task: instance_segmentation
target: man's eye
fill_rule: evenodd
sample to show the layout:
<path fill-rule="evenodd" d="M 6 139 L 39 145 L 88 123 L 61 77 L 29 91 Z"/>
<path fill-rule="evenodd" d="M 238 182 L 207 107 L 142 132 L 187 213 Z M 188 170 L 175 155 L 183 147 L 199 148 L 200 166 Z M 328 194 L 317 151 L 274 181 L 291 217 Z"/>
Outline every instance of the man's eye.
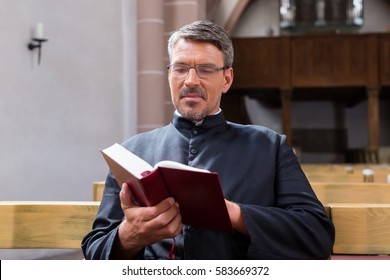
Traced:
<path fill-rule="evenodd" d="M 214 72 L 214 69 L 211 67 L 201 66 L 203 67 L 198 67 L 197 70 L 200 74 L 206 74 L 204 75 L 210 74 Z"/>
<path fill-rule="evenodd" d="M 188 68 L 184 67 L 176 67 L 172 70 L 175 70 L 173 71 L 179 74 L 183 74 L 188 72 Z"/>

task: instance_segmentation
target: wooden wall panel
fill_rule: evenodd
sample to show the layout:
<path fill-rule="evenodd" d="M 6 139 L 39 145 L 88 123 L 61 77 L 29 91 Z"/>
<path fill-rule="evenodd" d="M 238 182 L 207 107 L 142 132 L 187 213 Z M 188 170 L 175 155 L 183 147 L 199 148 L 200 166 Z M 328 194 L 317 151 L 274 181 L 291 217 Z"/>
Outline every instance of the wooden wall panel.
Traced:
<path fill-rule="evenodd" d="M 390 34 L 382 34 L 380 37 L 379 41 L 380 49 L 379 53 L 380 73 L 380 83 L 383 85 L 389 86 L 390 84 Z"/>
<path fill-rule="evenodd" d="M 371 82 L 371 77 L 372 63 L 377 68 L 377 60 L 371 58 L 376 55 L 371 52 L 376 50 L 376 41 L 371 39 L 369 35 L 362 36 L 350 35 L 337 36 L 333 35 L 328 35 L 316 36 L 302 36 L 292 37 L 291 42 L 292 61 L 291 66 L 291 75 L 293 87 L 327 87 L 350 86 L 365 86 Z"/>
<path fill-rule="evenodd" d="M 289 74 L 289 40 L 286 38 L 263 38 L 259 40 L 258 38 L 244 38 L 242 39 L 234 39 L 233 42 L 235 50 L 234 75 L 234 88 L 282 88 L 288 86 L 290 81 Z"/>
<path fill-rule="evenodd" d="M 309 35 L 271 37 L 263 38 L 239 38 L 233 39 L 235 50 L 235 62 L 233 66 L 235 75 L 232 90 L 238 90 L 240 94 L 245 95 L 247 90 L 261 92 L 261 89 L 275 88 L 279 90 L 282 110 L 283 133 L 285 133 L 291 143 L 291 105 L 296 91 L 311 89 L 310 99 L 320 98 L 321 91 L 315 89 L 338 88 L 366 88 L 368 104 L 368 148 L 373 151 L 379 148 L 379 92 L 382 85 L 390 85 L 390 34 L 311 34 Z M 337 99 L 333 95 L 328 98 Z"/>

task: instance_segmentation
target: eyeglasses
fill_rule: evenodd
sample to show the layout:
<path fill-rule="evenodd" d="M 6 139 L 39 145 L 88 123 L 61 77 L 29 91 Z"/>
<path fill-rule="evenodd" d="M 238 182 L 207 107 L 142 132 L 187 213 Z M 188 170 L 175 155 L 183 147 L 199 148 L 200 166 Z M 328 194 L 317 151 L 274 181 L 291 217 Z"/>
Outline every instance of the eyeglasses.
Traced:
<path fill-rule="evenodd" d="M 185 64 L 170 64 L 166 66 L 171 72 L 172 76 L 176 78 L 185 78 L 188 74 L 190 70 L 191 69 L 195 69 L 196 72 L 199 78 L 210 78 L 212 77 L 219 71 L 225 70 L 229 68 L 228 66 L 220 67 L 216 67 L 215 65 L 203 64 L 192 66 Z"/>

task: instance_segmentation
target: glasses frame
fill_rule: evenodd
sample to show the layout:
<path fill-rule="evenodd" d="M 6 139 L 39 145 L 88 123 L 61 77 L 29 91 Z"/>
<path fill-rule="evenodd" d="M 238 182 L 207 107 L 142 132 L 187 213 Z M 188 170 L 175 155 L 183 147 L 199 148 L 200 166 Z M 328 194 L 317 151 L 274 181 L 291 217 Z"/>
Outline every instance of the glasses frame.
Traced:
<path fill-rule="evenodd" d="M 171 69 L 174 65 L 179 66 L 188 67 L 188 70 L 185 75 L 179 77 L 174 74 L 172 75 L 175 77 L 181 79 L 179 78 L 183 78 L 187 77 L 188 74 L 191 69 L 194 69 L 196 73 L 199 78 L 209 78 L 213 76 L 213 74 L 215 74 L 220 71 L 224 71 L 230 68 L 229 66 L 217 67 L 216 65 L 210 64 L 198 64 L 194 66 L 191 66 L 187 64 L 174 63 L 172 64 L 168 64 L 167 67 L 168 70 L 172 70 Z M 199 75 L 198 69 L 196 68 L 204 66 L 202 67 L 208 67 L 212 68 L 215 72 L 212 72 L 210 76 L 204 76 L 203 74 Z"/>

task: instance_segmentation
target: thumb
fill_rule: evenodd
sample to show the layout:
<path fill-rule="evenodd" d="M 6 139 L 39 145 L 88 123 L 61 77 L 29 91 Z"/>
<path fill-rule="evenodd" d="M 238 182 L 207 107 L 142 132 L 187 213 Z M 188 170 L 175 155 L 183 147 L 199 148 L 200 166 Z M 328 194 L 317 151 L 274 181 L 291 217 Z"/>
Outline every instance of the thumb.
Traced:
<path fill-rule="evenodd" d="M 123 183 L 121 187 L 120 196 L 121 206 L 124 211 L 125 209 L 137 206 L 134 202 L 133 199 L 132 193 L 128 184 L 127 183 Z"/>

